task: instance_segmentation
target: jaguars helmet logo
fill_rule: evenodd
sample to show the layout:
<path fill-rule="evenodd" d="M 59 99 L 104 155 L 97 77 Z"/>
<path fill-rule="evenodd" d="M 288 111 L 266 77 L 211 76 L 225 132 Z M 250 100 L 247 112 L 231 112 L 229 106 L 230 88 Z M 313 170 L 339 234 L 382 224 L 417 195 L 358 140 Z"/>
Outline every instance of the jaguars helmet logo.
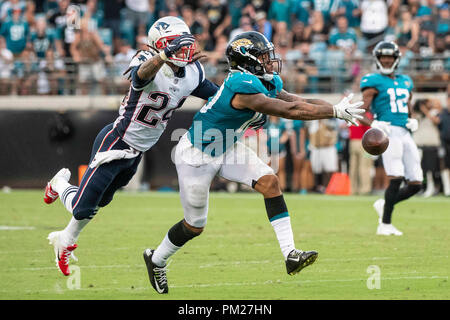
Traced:
<path fill-rule="evenodd" d="M 244 53 L 250 48 L 253 47 L 253 44 L 251 40 L 244 38 L 243 38 L 235 41 L 230 44 L 233 50 L 237 52 Z"/>

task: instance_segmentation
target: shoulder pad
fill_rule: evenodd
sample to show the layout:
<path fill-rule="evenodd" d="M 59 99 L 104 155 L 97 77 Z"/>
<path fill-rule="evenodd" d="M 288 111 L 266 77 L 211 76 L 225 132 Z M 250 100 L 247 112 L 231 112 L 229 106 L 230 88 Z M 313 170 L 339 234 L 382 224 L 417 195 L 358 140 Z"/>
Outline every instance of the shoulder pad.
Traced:
<path fill-rule="evenodd" d="M 240 72 L 236 72 L 231 74 L 225 81 L 225 85 L 230 88 L 233 92 L 237 93 L 248 94 L 254 94 L 263 93 L 267 92 L 267 91 L 259 79 L 254 75 Z"/>
<path fill-rule="evenodd" d="M 131 68 L 139 65 L 151 58 L 154 55 L 149 51 L 138 51 L 130 63 L 129 67 Z"/>

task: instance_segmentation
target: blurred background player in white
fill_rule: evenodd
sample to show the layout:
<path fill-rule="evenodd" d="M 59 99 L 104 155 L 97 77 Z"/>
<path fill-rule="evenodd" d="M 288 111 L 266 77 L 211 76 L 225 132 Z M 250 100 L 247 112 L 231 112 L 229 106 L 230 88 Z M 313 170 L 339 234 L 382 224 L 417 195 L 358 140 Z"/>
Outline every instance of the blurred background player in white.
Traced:
<path fill-rule="evenodd" d="M 135 173 L 143 153 L 157 143 L 174 111 L 182 106 L 188 96 L 192 95 L 206 100 L 217 91 L 217 86 L 205 78 L 203 68 L 198 59 L 204 56 L 195 51 L 195 40 L 186 24 L 180 19 L 173 17 L 164 17 L 154 23 L 148 33 L 148 51 L 139 51 L 132 60 L 129 68 L 131 84 L 128 94 L 123 100 L 119 110 L 119 115 L 115 122 L 104 127 L 95 139 L 89 164 L 79 187 L 68 184 L 71 174 L 68 169 L 61 169 L 47 185 L 44 197 L 46 203 L 52 203 L 59 197 L 66 208 L 73 216 L 65 230 L 50 233 L 48 237 L 55 250 L 57 264 L 64 275 L 70 274 L 68 260 L 76 246 L 76 242 L 81 231 L 100 208 L 109 204 L 117 190 L 127 184 Z"/>
<path fill-rule="evenodd" d="M 410 133 L 418 130 L 418 120 L 411 118 L 412 110 L 411 102 L 413 85 L 412 79 L 408 76 L 394 73 L 400 61 L 401 54 L 397 45 L 393 42 L 381 41 L 375 46 L 373 53 L 379 73 L 366 74 L 361 80 L 360 87 L 363 95 L 364 107 L 366 111 L 370 109 L 374 116 L 373 121 L 366 117 L 360 122 L 382 130 L 389 136 L 389 146 L 382 156 L 384 167 L 390 183 L 385 191 L 384 199 L 379 199 L 374 203 L 374 207 L 379 217 L 379 223 L 376 234 L 381 235 L 402 235 L 403 233 L 393 226 L 391 222 L 394 205 L 412 196 L 421 190 L 423 177 L 418 149 Z M 406 179 L 406 184 L 401 188 L 401 184 Z"/>
<path fill-rule="evenodd" d="M 351 103 L 351 96 L 346 97 L 336 105 L 318 99 L 304 99 L 283 90 L 283 83 L 279 75 L 281 71 L 281 61 L 276 56 L 274 46 L 259 32 L 251 31 L 242 33 L 230 41 L 226 53 L 230 68 L 230 73 L 215 95 L 202 108 L 194 117 L 193 124 L 185 135 L 180 140 L 175 151 L 175 163 L 178 175 L 181 202 L 184 210 L 184 219 L 175 224 L 168 232 L 156 250 L 146 249 L 143 254 L 151 285 L 160 294 L 168 293 L 166 270 L 167 259 L 178 251 L 187 242 L 202 233 L 207 221 L 210 184 L 216 175 L 232 181 L 245 184 L 263 195 L 268 218 L 275 232 L 284 260 L 288 274 L 292 276 L 314 262 L 319 254 L 315 251 L 303 251 L 296 249 L 288 211 L 280 186 L 279 180 L 270 166 L 265 163 L 253 151 L 238 140 L 243 136 L 247 128 L 256 124 L 263 125 L 266 114 L 296 120 L 307 120 L 337 117 L 354 123 L 364 110 L 359 108 L 363 102 Z"/>

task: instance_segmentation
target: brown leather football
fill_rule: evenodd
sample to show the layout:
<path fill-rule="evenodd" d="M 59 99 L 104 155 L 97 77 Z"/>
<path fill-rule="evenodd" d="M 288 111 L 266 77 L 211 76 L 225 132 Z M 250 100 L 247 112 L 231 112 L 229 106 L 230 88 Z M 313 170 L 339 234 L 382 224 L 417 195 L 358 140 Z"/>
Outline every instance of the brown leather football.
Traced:
<path fill-rule="evenodd" d="M 362 141 L 362 145 L 365 151 L 372 155 L 379 155 L 383 153 L 387 148 L 389 144 L 389 139 L 387 135 L 381 130 L 376 128 L 372 128 L 367 130 L 363 136 Z"/>

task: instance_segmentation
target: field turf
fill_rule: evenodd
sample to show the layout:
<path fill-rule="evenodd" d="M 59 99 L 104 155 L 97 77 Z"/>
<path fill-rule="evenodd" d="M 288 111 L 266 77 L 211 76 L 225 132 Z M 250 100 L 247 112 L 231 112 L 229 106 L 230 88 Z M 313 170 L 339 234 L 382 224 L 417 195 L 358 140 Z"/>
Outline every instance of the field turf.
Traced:
<path fill-rule="evenodd" d="M 442 197 L 424 198 L 416 197 L 397 205 L 392 221 L 405 235 L 385 237 L 375 235 L 378 217 L 371 206 L 377 197 L 350 196 L 344 197 L 313 195 L 285 195 L 290 214 L 297 248 L 304 250 L 317 250 L 320 256 L 315 263 L 294 276 L 287 275 L 275 234 L 267 218 L 261 196 L 254 193 L 211 193 L 208 224 L 203 234 L 190 242 L 171 259 L 168 267 L 169 295 L 158 295 L 150 286 L 142 255 L 144 248 L 155 248 L 172 225 L 183 218 L 178 193 L 117 193 L 113 202 L 101 210 L 80 236 L 76 253 L 79 261 L 71 264 L 79 267 L 72 277 L 64 277 L 55 266 L 53 248 L 46 239 L 49 232 L 64 229 L 70 217 L 59 200 L 50 206 L 43 203 L 43 191 L 15 191 L 0 194 L 0 299 L 110 299 L 231 300 L 376 299 L 450 299 L 449 273 L 450 231 L 450 199 Z M 379 270 L 379 286 L 377 290 L 376 274 L 371 274 L 372 270 Z"/>

